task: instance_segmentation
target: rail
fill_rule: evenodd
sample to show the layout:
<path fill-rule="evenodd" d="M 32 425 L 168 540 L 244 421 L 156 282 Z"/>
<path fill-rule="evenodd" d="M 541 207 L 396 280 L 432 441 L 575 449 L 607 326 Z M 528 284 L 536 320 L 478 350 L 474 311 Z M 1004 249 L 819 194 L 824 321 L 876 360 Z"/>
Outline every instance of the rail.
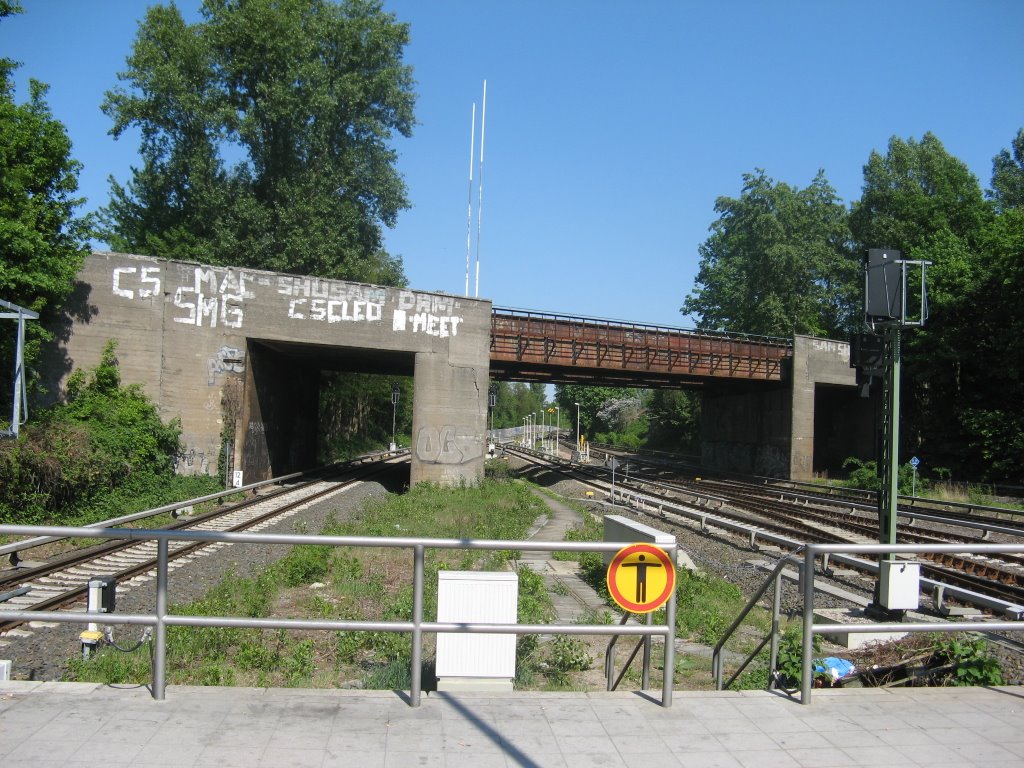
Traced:
<path fill-rule="evenodd" d="M 933 553 L 962 553 L 996 555 L 1002 553 L 1024 553 L 1024 544 L 986 544 L 959 543 L 953 544 L 912 545 L 900 544 L 808 544 L 803 547 L 803 559 L 801 576 L 802 594 L 802 665 L 800 685 L 800 703 L 810 705 L 813 680 L 813 636 L 837 633 L 902 633 L 919 632 L 996 631 L 1016 632 L 1024 631 L 1024 620 L 999 621 L 878 622 L 849 624 L 835 623 L 814 623 L 815 559 L 819 556 L 846 554 L 887 555 Z M 723 665 L 720 653 L 721 648 L 755 602 L 762 596 L 772 582 L 776 582 L 776 597 L 773 603 L 771 669 L 773 675 L 777 657 L 780 605 L 779 594 L 781 571 L 786 562 L 797 557 L 799 553 L 795 552 L 780 561 L 765 582 L 717 644 L 712 670 L 718 688 L 722 689 Z"/>
<path fill-rule="evenodd" d="M 728 501 L 708 494 L 686 491 L 696 499 L 691 506 L 679 503 L 672 503 L 652 495 L 628 490 L 618 486 L 610 494 L 611 503 L 618 502 L 646 513 L 663 517 L 670 514 L 699 523 L 702 533 L 717 528 L 747 537 L 750 547 L 756 551 L 758 540 L 794 551 L 804 543 L 788 536 L 773 533 L 758 526 L 737 522 L 700 507 L 712 503 L 720 504 L 717 510 Z M 922 587 L 930 590 L 937 604 L 941 605 L 947 597 L 1006 615 L 1024 619 L 1024 606 L 995 597 L 925 577 L 920 580 Z M 834 553 L 827 552 L 822 556 L 826 567 L 832 562 L 864 572 L 878 573 L 878 566 L 875 562 L 838 553 L 854 551 L 851 545 L 838 545 Z M 971 552 L 969 544 L 950 544 L 954 552 Z M 643 481 L 645 486 L 658 486 L 655 482 Z M 1009 545 L 996 545 L 1004 547 L 1000 551 L 1010 552 Z"/>
<path fill-rule="evenodd" d="M 152 697 L 158 701 L 166 698 L 166 675 L 167 629 L 172 626 L 217 627 L 322 631 L 359 631 L 412 633 L 409 706 L 419 706 L 422 690 L 422 650 L 424 633 L 443 633 L 609 635 L 607 625 L 558 624 L 508 624 L 423 621 L 425 553 L 427 549 L 460 549 L 498 551 L 517 550 L 533 551 L 614 552 L 633 542 L 564 542 L 370 537 L 354 536 L 319 536 L 299 534 L 239 533 L 103 528 L 87 528 L 1 525 L 0 535 L 70 537 L 156 541 L 158 550 L 154 612 L 139 614 L 0 610 L 0 620 L 84 623 L 96 622 L 109 625 L 135 625 L 153 628 Z M 413 604 L 411 621 L 356 621 L 344 620 L 264 619 L 245 617 L 174 615 L 168 614 L 169 544 L 172 540 L 219 542 L 235 544 L 315 545 L 341 547 L 410 549 L 413 553 Z M 674 662 L 674 637 L 676 598 L 674 590 L 666 607 L 666 624 L 622 626 L 616 630 L 618 634 L 660 636 L 664 638 L 665 667 L 661 703 L 666 708 L 671 706 Z M 675 561 L 675 545 L 664 548 Z"/>
<path fill-rule="evenodd" d="M 309 475 L 309 472 L 297 472 L 234 488 L 227 489 L 188 500 L 177 502 L 146 510 L 86 525 L 87 528 L 108 528 L 167 513 L 176 514 L 179 510 L 210 501 L 218 501 L 227 496 L 256 490 L 265 486 L 283 483 Z M 60 539 L 62 537 L 40 536 L 7 544 L 0 547 L 0 558 L 8 554 L 12 566 L 17 566 L 20 560 L 19 553 Z M 359 457 L 343 464 L 346 466 L 358 464 L 366 460 L 381 460 L 408 453 L 410 449 L 401 449 Z"/>

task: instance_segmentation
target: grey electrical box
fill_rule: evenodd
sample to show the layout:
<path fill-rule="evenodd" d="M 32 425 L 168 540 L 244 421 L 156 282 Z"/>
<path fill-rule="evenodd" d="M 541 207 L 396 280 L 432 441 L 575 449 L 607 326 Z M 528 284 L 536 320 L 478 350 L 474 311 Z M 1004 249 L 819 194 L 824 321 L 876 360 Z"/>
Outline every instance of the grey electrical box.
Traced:
<path fill-rule="evenodd" d="M 115 609 L 116 593 L 116 578 L 112 576 L 99 576 L 90 578 L 88 585 L 88 610 L 92 612 L 113 613 Z"/>
<path fill-rule="evenodd" d="M 901 251 L 893 249 L 869 249 L 865 265 L 865 311 L 869 319 L 882 320 L 900 320 L 903 316 L 903 301 L 905 290 Z"/>

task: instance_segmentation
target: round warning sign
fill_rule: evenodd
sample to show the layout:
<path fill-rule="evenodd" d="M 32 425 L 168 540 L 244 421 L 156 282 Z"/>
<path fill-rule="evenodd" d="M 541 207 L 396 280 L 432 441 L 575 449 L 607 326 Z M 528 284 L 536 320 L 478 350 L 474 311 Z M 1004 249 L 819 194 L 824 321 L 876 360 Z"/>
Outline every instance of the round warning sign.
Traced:
<path fill-rule="evenodd" d="M 659 547 L 645 543 L 636 543 L 624 547 L 616 553 L 607 571 L 607 585 L 610 593 L 617 604 L 625 610 L 635 613 L 649 613 L 664 605 L 671 595 L 675 584 L 675 569 L 670 557 Z"/>

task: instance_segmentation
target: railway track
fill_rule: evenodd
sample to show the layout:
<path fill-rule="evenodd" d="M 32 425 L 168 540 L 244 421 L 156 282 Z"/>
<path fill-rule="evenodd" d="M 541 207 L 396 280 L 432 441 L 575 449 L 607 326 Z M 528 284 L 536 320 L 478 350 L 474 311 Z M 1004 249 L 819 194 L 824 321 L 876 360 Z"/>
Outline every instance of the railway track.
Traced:
<path fill-rule="evenodd" d="M 617 454 L 620 466 L 615 478 L 616 494 L 631 491 L 652 502 L 688 506 L 713 513 L 716 518 L 728 520 L 751 532 L 750 538 L 768 535 L 797 542 L 876 543 L 878 534 L 877 513 L 865 503 L 851 509 L 851 499 L 789 492 L 734 480 L 694 479 L 691 471 L 683 479 L 660 461 L 654 465 L 629 457 L 630 471 L 624 473 L 625 456 Z M 959 554 L 922 554 L 922 575 L 940 583 L 1016 605 L 1024 605 L 1024 558 L 1010 554 L 988 557 Z M 982 541 L 974 530 L 980 526 L 976 515 L 963 515 L 959 522 L 971 525 L 971 537 L 955 532 L 956 517 L 943 517 L 943 525 L 921 525 L 918 521 L 898 525 L 899 541 L 909 544 L 938 544 Z M 604 494 L 611 494 L 611 471 L 604 467 L 554 464 Z M 1011 521 L 992 519 L 991 524 L 1012 536 L 1024 536 L 1024 525 Z M 648 510 L 646 503 L 631 511 L 675 524 L 667 515 Z M 530 460 L 546 461 L 529 452 L 517 452 Z"/>
<path fill-rule="evenodd" d="M 146 578 L 156 568 L 157 546 L 155 541 L 132 542 L 119 540 L 79 549 L 32 568 L 18 568 L 0 572 L 0 595 L 7 606 L 24 611 L 50 611 L 68 608 L 82 610 L 90 579 L 98 576 L 113 577 L 119 585 L 137 578 Z M 274 524 L 306 507 L 310 503 L 327 498 L 355 484 L 372 478 L 408 460 L 408 455 L 388 458 L 374 463 L 349 465 L 335 472 L 298 481 L 192 518 L 180 520 L 163 528 L 171 530 L 194 530 L 228 532 L 258 530 Z M 215 550 L 223 545 L 174 541 L 169 544 L 169 558 L 186 568 L 188 560 L 204 551 Z M 24 622 L 1 622 L 0 636 L 18 628 Z"/>

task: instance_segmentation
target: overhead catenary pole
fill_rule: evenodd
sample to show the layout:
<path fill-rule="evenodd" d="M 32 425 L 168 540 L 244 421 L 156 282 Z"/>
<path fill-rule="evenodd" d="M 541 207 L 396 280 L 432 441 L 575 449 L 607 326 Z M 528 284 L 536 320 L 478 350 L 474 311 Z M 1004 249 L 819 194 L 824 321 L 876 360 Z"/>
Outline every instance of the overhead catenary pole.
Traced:
<path fill-rule="evenodd" d="M 485 133 L 486 109 L 487 81 L 483 80 L 483 91 L 481 127 L 480 164 L 477 215 L 477 221 L 476 262 L 475 297 L 479 298 L 480 256 L 480 247 L 482 220 L 483 198 L 484 143 Z"/>
<path fill-rule="evenodd" d="M 472 248 L 471 246 L 472 238 L 472 203 L 473 181 L 473 170 L 475 155 L 475 119 L 476 105 L 474 101 L 472 106 L 471 127 L 471 143 L 469 161 L 469 180 L 467 198 L 467 230 L 466 253 L 465 288 L 465 296 L 469 296 L 470 265 Z"/>

